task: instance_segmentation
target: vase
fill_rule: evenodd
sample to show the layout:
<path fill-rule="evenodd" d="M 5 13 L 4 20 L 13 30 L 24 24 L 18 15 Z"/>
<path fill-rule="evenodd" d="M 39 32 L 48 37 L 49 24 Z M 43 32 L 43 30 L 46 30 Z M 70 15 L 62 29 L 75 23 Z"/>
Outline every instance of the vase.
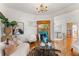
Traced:
<path fill-rule="evenodd" d="M 6 27 L 4 28 L 4 32 L 7 36 L 8 35 L 12 32 L 12 28 L 10 27 Z"/>

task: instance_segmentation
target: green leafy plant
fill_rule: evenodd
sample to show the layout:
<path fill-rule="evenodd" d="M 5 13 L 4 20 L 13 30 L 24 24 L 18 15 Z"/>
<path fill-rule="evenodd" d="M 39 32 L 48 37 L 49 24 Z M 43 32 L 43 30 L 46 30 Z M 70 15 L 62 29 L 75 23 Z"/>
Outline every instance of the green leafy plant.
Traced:
<path fill-rule="evenodd" d="M 10 22 L 0 11 L 0 15 L 1 23 L 2 23 L 7 27 L 12 26 L 12 27 L 18 24 L 17 23 L 16 21 L 12 21 Z"/>
<path fill-rule="evenodd" d="M 13 28 L 15 25 L 17 25 L 17 22 L 15 21 L 11 21 L 10 23 Z"/>

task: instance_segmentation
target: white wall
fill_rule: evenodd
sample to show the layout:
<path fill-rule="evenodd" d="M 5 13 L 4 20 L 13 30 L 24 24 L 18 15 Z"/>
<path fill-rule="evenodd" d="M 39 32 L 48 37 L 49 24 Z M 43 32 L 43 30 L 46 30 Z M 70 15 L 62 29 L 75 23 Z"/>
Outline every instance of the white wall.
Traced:
<path fill-rule="evenodd" d="M 9 20 L 15 20 L 19 22 L 23 22 L 24 23 L 24 35 L 21 36 L 23 37 L 24 40 L 24 42 L 26 39 L 29 39 L 30 40 L 31 38 L 30 37 L 33 34 L 34 35 L 35 34 L 36 35 L 37 29 L 36 29 L 36 22 L 37 20 L 51 20 L 52 21 L 53 17 L 49 15 L 33 15 L 33 14 L 24 13 L 25 12 L 19 11 L 19 10 L 15 10 L 15 9 L 9 8 L 4 6 L 4 5 L 1 4 L 0 6 L 0 10 Z M 51 39 L 53 37 L 53 35 L 51 35 Z M 52 31 L 52 28 L 51 28 L 51 31 Z M 51 34 L 53 34 L 51 33 Z M 53 26 L 52 26 L 53 27 Z"/>
<path fill-rule="evenodd" d="M 74 23 L 79 24 L 79 10 L 75 10 L 73 11 L 59 15 L 54 17 L 54 27 L 58 29 L 56 29 L 53 31 L 59 30 L 57 31 L 62 31 L 62 33 L 66 33 L 66 24 L 67 20 L 69 20 L 73 22 Z M 62 27 L 60 28 L 58 28 L 57 25 L 60 26 Z"/>

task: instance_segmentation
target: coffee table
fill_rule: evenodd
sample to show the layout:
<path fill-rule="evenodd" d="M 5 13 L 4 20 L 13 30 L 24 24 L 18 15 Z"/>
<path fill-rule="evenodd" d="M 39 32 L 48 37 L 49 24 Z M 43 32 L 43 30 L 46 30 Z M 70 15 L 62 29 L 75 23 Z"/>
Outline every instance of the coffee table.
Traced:
<path fill-rule="evenodd" d="M 53 48 L 41 47 L 37 47 L 33 49 L 28 55 L 29 56 L 57 56 L 59 55 L 55 53 L 56 51 L 60 53 L 61 53 L 61 51 L 57 49 Z"/>

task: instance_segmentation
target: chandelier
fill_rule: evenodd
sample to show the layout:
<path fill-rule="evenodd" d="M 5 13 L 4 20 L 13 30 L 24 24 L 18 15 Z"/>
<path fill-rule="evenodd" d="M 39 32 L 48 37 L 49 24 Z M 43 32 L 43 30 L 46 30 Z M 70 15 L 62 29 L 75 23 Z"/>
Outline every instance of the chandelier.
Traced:
<path fill-rule="evenodd" d="M 42 4 L 39 4 L 41 5 L 36 8 L 36 9 L 38 13 L 43 13 L 48 11 L 48 7 L 46 5 Z"/>

